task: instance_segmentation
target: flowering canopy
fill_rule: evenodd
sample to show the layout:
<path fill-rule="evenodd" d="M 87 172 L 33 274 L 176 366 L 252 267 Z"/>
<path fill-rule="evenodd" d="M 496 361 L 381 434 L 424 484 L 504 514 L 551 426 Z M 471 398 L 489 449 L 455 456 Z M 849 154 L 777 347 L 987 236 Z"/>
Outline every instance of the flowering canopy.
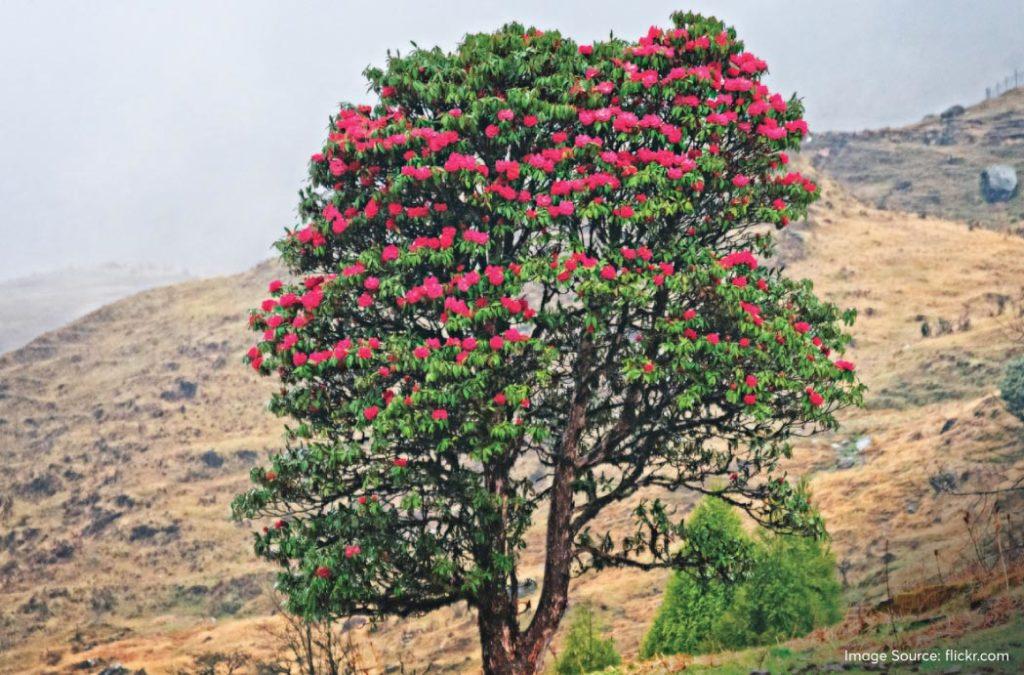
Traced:
<path fill-rule="evenodd" d="M 677 13 L 670 29 L 653 28 L 640 40 L 577 45 L 561 35 L 510 24 L 493 34 L 469 35 L 454 53 L 418 49 L 365 72 L 379 104 L 342 107 L 331 123 L 325 147 L 311 157 L 309 184 L 301 191 L 300 224 L 277 243 L 294 281 L 270 283 L 270 296 L 250 318 L 261 339 L 247 354 L 253 368 L 282 380 L 271 410 L 294 419 L 285 450 L 252 476 L 257 486 L 234 503 L 238 517 L 280 517 L 257 536 L 257 553 L 284 566 L 279 582 L 294 610 L 310 616 L 419 612 L 464 599 L 479 609 L 487 670 L 530 670 L 561 618 L 570 571 L 610 565 L 725 567 L 729 561 L 694 556 L 683 529 L 659 500 L 639 502 L 636 531 L 618 539 L 595 529 L 602 509 L 647 487 L 715 492 L 771 526 L 807 531 L 818 526 L 803 497 L 774 471 L 791 434 L 835 426 L 834 411 L 861 398 L 852 363 L 835 359 L 849 341 L 839 325 L 854 318 L 815 298 L 810 282 L 789 280 L 762 261 L 772 253 L 770 229 L 804 216 L 819 187 L 786 165 L 807 131 L 799 101 L 774 94 L 760 81 L 767 68 L 719 20 Z M 530 625 L 522 631 L 516 616 L 517 564 L 527 531 L 542 504 L 548 505 L 544 585 Z"/>

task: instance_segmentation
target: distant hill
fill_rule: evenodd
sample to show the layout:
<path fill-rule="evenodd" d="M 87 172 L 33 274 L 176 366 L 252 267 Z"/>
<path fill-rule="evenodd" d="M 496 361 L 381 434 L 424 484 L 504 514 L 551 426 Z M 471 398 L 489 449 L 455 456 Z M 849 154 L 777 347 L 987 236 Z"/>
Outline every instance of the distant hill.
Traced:
<path fill-rule="evenodd" d="M 238 649 L 259 656 L 280 647 L 270 640 L 272 569 L 252 556 L 250 530 L 267 523 L 235 524 L 229 520 L 229 500 L 248 483 L 247 473 L 279 443 L 281 422 L 265 412 L 273 381 L 257 378 L 240 360 L 251 338 L 245 326 L 247 310 L 258 303 L 275 271 L 268 263 L 242 275 L 187 282 L 134 294 L 0 357 L 0 579 L 0 672 L 98 672 L 97 664 L 117 662 L 153 673 L 178 672 L 197 654 Z M 1000 487 L 1024 472 L 1024 432 L 995 395 L 997 379 L 1007 360 L 1022 352 L 1005 327 L 1020 314 L 1024 288 L 1024 239 L 940 219 L 872 209 L 825 180 L 825 199 L 783 240 L 790 275 L 810 278 L 825 297 L 860 311 L 852 357 L 869 388 L 866 409 L 846 414 L 841 432 L 797 441 L 791 468 L 812 478 L 811 487 L 829 525 L 851 599 L 879 599 L 884 592 L 883 565 L 890 569 L 895 587 L 933 575 L 937 558 L 947 570 L 972 554 L 962 514 L 978 500 L 949 493 L 948 487 L 967 492 Z M 437 672 L 472 672 L 478 662 L 474 617 L 463 605 L 407 621 L 387 620 L 371 635 L 379 663 L 412 667 L 433 661 Z M 590 599 L 608 619 L 620 649 L 633 654 L 660 600 L 665 574 L 613 569 L 576 580 L 572 600 Z M 532 532 L 520 578 L 541 578 L 540 531 Z M 621 529 L 629 519 L 630 504 L 609 511 L 604 523 Z M 693 502 L 690 496 L 670 495 L 671 503 L 685 510 Z M 1017 517 L 1009 541 L 1022 540 Z M 1020 503 L 1008 500 L 1008 513 L 1020 513 Z"/>
<path fill-rule="evenodd" d="M 931 215 L 1024 234 L 1024 180 L 1024 90 L 1024 86 L 976 105 L 965 108 L 957 106 L 909 126 L 851 133 L 818 133 L 802 150 L 815 167 L 829 174 L 856 197 L 875 207 Z M 993 163 L 1015 166 L 1019 185 L 1016 196 L 1007 202 L 989 203 L 983 199 L 980 188 L 980 172 Z"/>
<path fill-rule="evenodd" d="M 187 273 L 146 267 L 109 264 L 102 266 L 80 269 L 70 269 L 0 281 L 0 322 L 3 326 L 0 336 L 0 354 L 24 345 L 40 334 L 64 325 L 102 306 L 145 289 L 180 282 L 188 277 Z"/>

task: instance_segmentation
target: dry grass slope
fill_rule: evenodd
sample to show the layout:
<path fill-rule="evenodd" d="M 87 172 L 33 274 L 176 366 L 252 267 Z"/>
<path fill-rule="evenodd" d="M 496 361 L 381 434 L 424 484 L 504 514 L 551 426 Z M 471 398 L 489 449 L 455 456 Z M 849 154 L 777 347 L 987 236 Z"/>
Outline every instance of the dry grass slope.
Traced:
<path fill-rule="evenodd" d="M 263 411 L 269 388 L 239 363 L 246 344 L 245 315 L 274 271 L 266 265 L 246 274 L 154 290 L 120 301 L 0 359 L 0 442 L 6 462 L 0 492 L 9 501 L 0 524 L 0 574 L 5 580 L 0 618 L 0 672 L 61 672 L 78 663 L 118 661 L 151 673 L 174 672 L 205 651 L 241 651 L 270 656 L 267 627 L 277 623 L 266 591 L 272 572 L 251 557 L 247 529 L 228 521 L 229 499 L 246 484 L 248 468 L 278 441 L 280 424 Z M 949 493 L 997 488 L 1024 472 L 1024 432 L 995 396 L 997 376 L 1007 360 L 1023 351 L 1006 329 L 1024 306 L 1024 239 L 934 218 L 870 209 L 826 181 L 826 199 L 786 241 L 790 275 L 812 278 L 820 292 L 840 304 L 860 309 L 853 360 L 871 389 L 866 409 L 848 414 L 840 434 L 803 440 L 796 447 L 792 471 L 813 475 L 812 487 L 831 529 L 851 597 L 877 601 L 883 596 L 883 554 L 889 541 L 891 579 L 898 588 L 935 573 L 936 557 L 947 570 L 971 558 L 971 542 L 962 517 L 978 500 Z M 372 635 L 374 664 L 434 664 L 438 671 L 471 671 L 477 666 L 473 615 L 463 606 L 404 622 L 387 621 Z M 665 575 L 612 570 L 576 580 L 573 601 L 590 600 L 606 615 L 621 651 L 633 654 L 659 602 Z M 540 577 L 539 532 L 526 556 L 522 577 Z M 1018 516 L 1007 534 L 1007 545 L 1022 545 Z M 625 504 L 606 517 L 613 526 L 628 518 Z"/>

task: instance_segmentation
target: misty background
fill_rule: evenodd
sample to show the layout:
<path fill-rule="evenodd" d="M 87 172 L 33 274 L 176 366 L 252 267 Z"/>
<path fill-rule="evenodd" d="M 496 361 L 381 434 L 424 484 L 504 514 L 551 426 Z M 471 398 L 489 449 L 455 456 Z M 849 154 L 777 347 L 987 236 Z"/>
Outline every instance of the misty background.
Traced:
<path fill-rule="evenodd" d="M 840 4 L 805 0 L 785 2 L 499 1 L 405 2 L 275 2 L 268 0 L 144 2 L 0 2 L 0 279 L 111 263 L 204 275 L 236 272 L 271 255 L 271 244 L 292 219 L 308 156 L 321 147 L 328 116 L 340 101 L 369 101 L 361 71 L 369 64 L 384 64 L 387 48 L 406 50 L 409 44 L 454 46 L 464 33 L 492 30 L 510 19 L 561 32 L 583 43 L 614 34 L 633 39 L 653 24 L 667 25 L 670 11 L 689 8 L 715 14 L 735 26 L 748 48 L 770 63 L 769 85 L 785 94 L 796 91 L 805 99 L 812 130 L 853 130 L 906 124 L 955 104 L 982 100 L 986 88 L 1024 64 L 1024 3 L 1019 0 L 904 2 L 896 0 L 862 0 Z"/>

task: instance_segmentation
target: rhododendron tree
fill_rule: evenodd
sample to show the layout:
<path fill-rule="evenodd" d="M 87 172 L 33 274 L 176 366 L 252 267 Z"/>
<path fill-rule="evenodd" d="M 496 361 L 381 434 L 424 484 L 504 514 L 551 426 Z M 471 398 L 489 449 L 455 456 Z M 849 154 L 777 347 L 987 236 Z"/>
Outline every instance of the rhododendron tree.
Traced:
<path fill-rule="evenodd" d="M 565 611 L 571 576 L 605 566 L 697 568 L 729 575 L 742 560 L 701 549 L 663 498 L 668 491 L 711 492 L 773 528 L 816 533 L 821 523 L 778 467 L 790 437 L 836 426 L 834 413 L 862 396 L 852 364 L 840 359 L 853 316 L 815 297 L 810 282 L 790 280 L 771 264 L 772 230 L 804 215 L 819 187 L 786 165 L 807 131 L 799 101 L 771 93 L 761 80 L 767 68 L 719 20 L 677 13 L 670 29 L 653 28 L 639 40 L 578 45 L 562 35 L 510 24 L 493 34 L 468 35 L 454 53 L 419 48 L 366 71 L 377 105 L 341 106 L 322 149 L 312 156 L 299 210 L 301 222 L 277 243 L 292 280 L 270 283 L 270 296 L 250 318 L 260 339 L 247 356 L 253 369 L 281 379 L 270 409 L 291 419 L 285 449 L 252 475 L 256 486 L 234 502 L 237 517 L 268 519 L 256 539 L 257 554 L 282 565 L 278 585 L 290 597 L 290 609 L 312 618 L 356 614 L 407 616 L 464 600 L 476 609 L 486 672 L 534 673 Z M 519 563 L 534 525 L 543 529 L 543 578 L 539 597 L 521 612 Z M 636 526 L 608 533 L 600 516 L 609 505 L 630 499 Z"/>

